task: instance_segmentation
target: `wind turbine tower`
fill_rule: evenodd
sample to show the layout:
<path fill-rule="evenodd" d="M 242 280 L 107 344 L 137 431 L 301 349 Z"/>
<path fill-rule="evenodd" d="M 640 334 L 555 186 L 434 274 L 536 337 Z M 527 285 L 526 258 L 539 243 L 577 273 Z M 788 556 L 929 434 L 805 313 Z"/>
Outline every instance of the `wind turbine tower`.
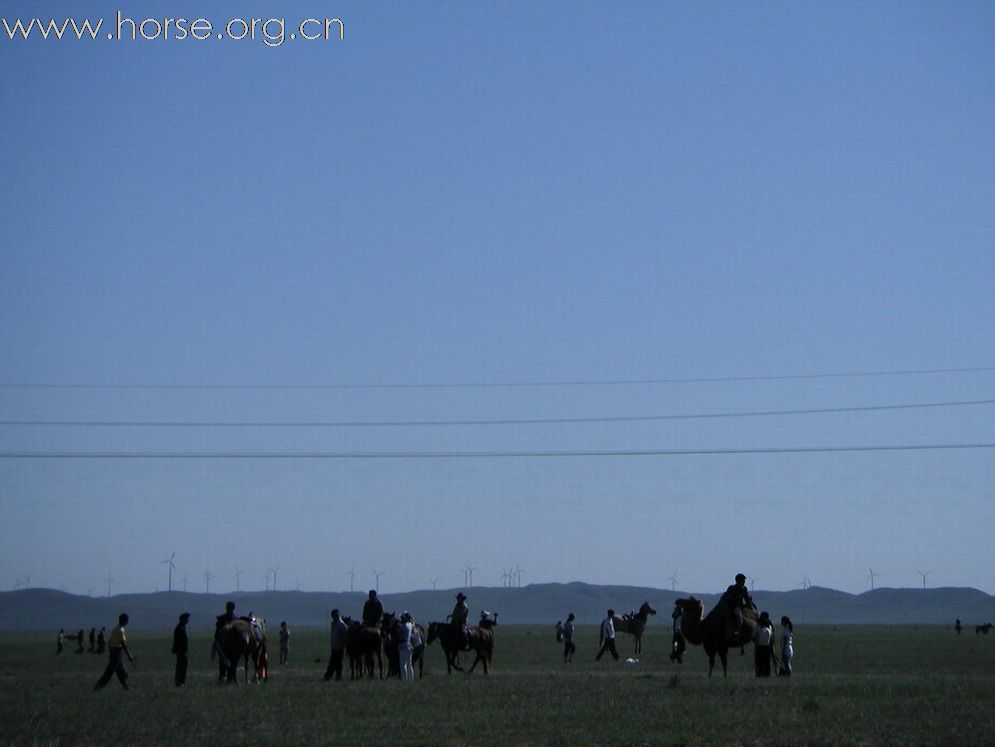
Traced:
<path fill-rule="evenodd" d="M 875 587 L 874 582 L 875 578 L 881 574 L 874 573 L 873 568 L 869 568 L 869 574 L 868 578 L 870 582 L 870 587 L 873 592 Z"/>
<path fill-rule="evenodd" d="M 926 577 L 932 573 L 932 571 L 923 572 L 921 571 L 917 571 L 918 574 L 922 576 L 923 589 L 925 590 L 926 588 Z"/>
<path fill-rule="evenodd" d="M 379 571 L 375 569 L 372 569 L 372 572 L 375 577 L 375 584 L 374 588 L 379 594 L 379 589 L 380 579 L 382 575 L 386 575 L 384 571 Z"/>
<path fill-rule="evenodd" d="M 169 573 L 168 578 L 168 591 L 171 592 L 172 590 L 172 576 L 173 572 L 176 568 L 174 562 L 176 552 L 174 551 L 169 558 L 161 561 L 163 563 L 168 565 L 168 569 Z"/>

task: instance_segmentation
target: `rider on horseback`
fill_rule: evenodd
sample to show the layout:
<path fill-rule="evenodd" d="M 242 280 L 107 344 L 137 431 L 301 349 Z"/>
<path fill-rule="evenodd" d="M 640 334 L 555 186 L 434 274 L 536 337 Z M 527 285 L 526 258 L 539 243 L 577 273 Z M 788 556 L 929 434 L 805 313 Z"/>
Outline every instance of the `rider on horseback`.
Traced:
<path fill-rule="evenodd" d="M 468 640 L 467 621 L 469 613 L 469 608 L 464 594 L 460 591 L 456 596 L 456 603 L 452 613 L 449 617 L 452 621 L 453 628 L 457 631 L 459 647 L 465 649 L 468 645 Z"/>

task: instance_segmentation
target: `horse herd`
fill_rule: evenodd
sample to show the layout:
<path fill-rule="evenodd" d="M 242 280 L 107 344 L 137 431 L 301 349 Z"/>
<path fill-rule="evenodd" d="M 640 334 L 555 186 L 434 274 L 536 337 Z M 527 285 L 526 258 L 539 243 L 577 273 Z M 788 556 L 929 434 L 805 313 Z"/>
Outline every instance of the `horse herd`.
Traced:
<path fill-rule="evenodd" d="M 467 672 L 472 674 L 478 663 L 482 665 L 485 674 L 489 673 L 493 651 L 494 627 L 497 623 L 497 612 L 483 612 L 478 625 L 465 628 L 444 622 L 430 622 L 427 630 L 415 622 L 415 642 L 412 648 L 412 667 L 417 669 L 419 677 L 423 676 L 425 647 L 438 640 L 446 658 L 447 672 L 464 671 L 460 661 L 460 652 L 471 652 L 476 656 Z M 398 647 L 400 629 L 403 624 L 395 613 L 385 613 L 378 626 L 369 626 L 349 617 L 341 618 L 347 627 L 345 653 L 348 659 L 351 679 L 395 677 L 401 674 Z M 236 683 L 239 663 L 243 665 L 245 682 L 249 681 L 250 662 L 253 669 L 253 680 L 260 681 L 267 657 L 267 642 L 264 625 L 248 618 L 239 618 L 217 629 L 213 651 L 219 654 L 225 682 Z"/>

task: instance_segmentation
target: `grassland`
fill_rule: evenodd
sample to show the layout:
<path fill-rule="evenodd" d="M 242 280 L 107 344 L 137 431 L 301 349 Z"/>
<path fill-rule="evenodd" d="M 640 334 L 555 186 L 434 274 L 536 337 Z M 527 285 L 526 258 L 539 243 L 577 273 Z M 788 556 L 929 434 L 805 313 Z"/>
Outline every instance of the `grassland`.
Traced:
<path fill-rule="evenodd" d="M 498 627 L 493 673 L 446 676 L 441 650 L 429 647 L 425 678 L 410 685 L 394 681 L 322 682 L 327 652 L 325 632 L 295 630 L 289 666 L 273 665 L 269 684 L 258 686 L 221 687 L 215 684 L 206 631 L 191 631 L 192 658 L 187 688 L 173 688 L 169 635 L 131 633 L 133 689 L 125 693 L 114 680 L 103 692 L 90 692 L 105 663 L 104 657 L 67 652 L 57 659 L 53 637 L 17 634 L 0 635 L 0 744 L 218 744 L 297 745 L 320 744 L 555 744 L 995 744 L 995 636 L 956 635 L 947 627 L 815 627 L 796 630 L 795 677 L 759 680 L 752 676 L 752 656 L 731 655 L 729 678 L 708 677 L 704 652 L 691 646 L 681 667 L 668 662 L 669 634 L 662 626 L 650 626 L 638 664 L 594 660 L 596 629 L 580 628 L 575 663 L 563 665 L 550 628 Z M 621 637 L 620 653 L 630 655 L 629 638 Z"/>

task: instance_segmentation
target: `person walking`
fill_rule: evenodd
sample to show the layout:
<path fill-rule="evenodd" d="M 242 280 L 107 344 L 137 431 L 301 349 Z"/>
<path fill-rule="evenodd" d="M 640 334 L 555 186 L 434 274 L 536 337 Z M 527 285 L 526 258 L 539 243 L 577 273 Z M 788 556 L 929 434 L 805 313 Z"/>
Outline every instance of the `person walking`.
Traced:
<path fill-rule="evenodd" d="M 793 656 L 793 625 L 790 619 L 786 616 L 782 616 L 780 623 L 782 627 L 781 646 L 781 667 L 778 674 L 781 676 L 790 677 L 792 673 L 791 664 Z"/>
<path fill-rule="evenodd" d="M 562 636 L 564 647 L 563 655 L 564 663 L 571 663 L 576 649 L 574 641 L 575 629 L 575 616 L 573 612 L 569 613 L 566 621 L 563 625 L 562 632 Z"/>
<path fill-rule="evenodd" d="M 105 627 L 102 627 L 99 632 L 97 638 L 97 653 L 102 655 L 105 651 L 106 647 L 106 631 Z"/>
<path fill-rule="evenodd" d="M 57 650 L 56 654 L 60 656 L 65 647 L 65 636 L 64 629 L 60 628 L 57 639 Z"/>
<path fill-rule="evenodd" d="M 329 664 L 324 676 L 325 682 L 334 678 L 337 682 L 342 680 L 343 657 L 346 646 L 348 631 L 346 624 L 341 620 L 339 610 L 334 608 L 330 613 L 331 619 L 330 641 L 331 649 Z"/>
<path fill-rule="evenodd" d="M 290 640 L 290 632 L 288 627 L 286 621 L 282 621 L 280 625 L 279 636 L 279 660 L 281 665 L 286 665 L 288 661 Z"/>
<path fill-rule="evenodd" d="M 111 632 L 108 644 L 109 648 L 109 657 L 108 664 L 104 672 L 94 686 L 93 691 L 101 690 L 110 680 L 112 676 L 116 675 L 124 690 L 130 689 L 128 672 L 122 660 L 122 654 L 126 655 L 130 663 L 135 661 L 127 646 L 125 629 L 129 621 L 129 617 L 125 612 L 119 615 L 117 627 Z"/>
<path fill-rule="evenodd" d="M 606 651 L 610 653 L 615 661 L 619 660 L 619 655 L 616 649 L 615 642 L 614 613 L 614 609 L 608 609 L 606 618 L 601 624 L 599 639 L 600 648 L 596 656 L 596 661 L 600 660 L 602 656 Z"/>
<path fill-rule="evenodd" d="M 773 646 L 774 640 L 773 624 L 767 612 L 761 612 L 754 635 L 755 659 L 755 673 L 757 677 L 771 677 L 771 662 L 775 657 Z"/>
<path fill-rule="evenodd" d="M 96 653 L 95 641 L 96 639 L 96 632 L 94 627 L 91 627 L 88 638 L 89 644 L 88 653 Z"/>
<path fill-rule="evenodd" d="M 179 617 L 179 621 L 174 630 L 173 636 L 172 653 L 176 656 L 175 677 L 174 675 L 175 686 L 180 687 L 184 687 L 188 665 L 188 646 L 187 625 L 190 617 L 190 613 L 184 612 Z"/>
<path fill-rule="evenodd" d="M 84 629 L 79 629 L 76 635 L 77 647 L 76 651 L 73 653 L 80 654 L 84 653 L 84 646 L 85 634 Z"/>

